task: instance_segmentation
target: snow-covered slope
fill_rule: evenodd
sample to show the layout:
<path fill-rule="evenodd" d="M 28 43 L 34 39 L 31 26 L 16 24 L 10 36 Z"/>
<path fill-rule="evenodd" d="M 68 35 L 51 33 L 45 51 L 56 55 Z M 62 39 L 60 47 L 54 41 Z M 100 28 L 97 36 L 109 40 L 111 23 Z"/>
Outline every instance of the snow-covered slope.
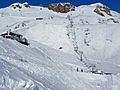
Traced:
<path fill-rule="evenodd" d="M 25 4 L 19 4 L 22 8 L 18 8 L 14 9 L 11 4 L 11 6 L 4 8 L 0 9 L 0 32 L 1 34 L 9 30 L 13 31 L 13 32 L 21 34 L 28 38 L 30 45 L 26 46 L 19 43 L 14 40 L 10 40 L 0 37 L 0 68 L 1 66 L 0 73 L 0 90 L 119 90 L 120 88 L 120 55 L 119 56 L 120 48 L 120 42 L 119 38 L 120 32 L 119 27 L 120 29 L 120 14 L 114 11 L 111 11 L 112 17 L 103 12 L 105 16 L 101 16 L 94 12 L 97 5 L 104 6 L 98 2 L 97 4 L 87 5 L 83 5 L 75 8 L 77 10 L 64 14 L 58 13 L 51 11 L 44 7 L 34 6 L 30 6 L 30 9 L 23 6 Z M 96 69 L 100 69 L 101 71 L 106 72 L 112 73 L 112 75 L 105 75 L 93 74 L 90 72 L 92 64 L 96 66 Z M 79 72 L 82 68 L 84 72 Z M 79 71 L 77 73 L 77 67 Z M 15 5 L 18 3 L 14 3 L 16 4 L 12 4 Z"/>

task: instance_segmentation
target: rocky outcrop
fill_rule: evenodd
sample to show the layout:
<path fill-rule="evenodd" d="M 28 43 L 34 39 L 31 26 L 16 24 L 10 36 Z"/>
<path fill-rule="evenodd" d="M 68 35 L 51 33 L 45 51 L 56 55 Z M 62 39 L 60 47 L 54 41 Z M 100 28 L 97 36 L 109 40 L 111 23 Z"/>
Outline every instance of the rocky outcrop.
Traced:
<path fill-rule="evenodd" d="M 22 4 L 18 3 L 15 3 L 10 6 L 14 9 L 20 9 L 24 7 L 26 8 L 30 8 L 30 5 L 26 2 Z"/>
<path fill-rule="evenodd" d="M 23 7 L 19 4 L 14 4 L 11 6 L 13 9 L 17 9 L 17 8 L 21 9 Z"/>
<path fill-rule="evenodd" d="M 49 10 L 52 10 L 56 12 L 65 13 L 72 11 L 75 11 L 75 6 L 69 3 L 58 3 L 56 4 L 50 4 L 48 7 Z"/>
<path fill-rule="evenodd" d="M 97 5 L 95 9 L 94 12 L 96 12 L 98 14 L 102 16 L 106 16 L 103 14 L 106 13 L 107 15 L 112 16 L 110 8 L 104 5 L 102 7 L 101 5 Z M 103 13 L 103 12 L 105 12 Z"/>
<path fill-rule="evenodd" d="M 23 6 L 27 8 L 30 8 L 30 5 L 26 2 L 27 3 L 23 3 Z"/>
<path fill-rule="evenodd" d="M 119 23 L 119 21 L 118 21 L 113 18 L 109 18 L 108 20 L 107 18 L 107 21 L 111 21 L 115 23 Z"/>

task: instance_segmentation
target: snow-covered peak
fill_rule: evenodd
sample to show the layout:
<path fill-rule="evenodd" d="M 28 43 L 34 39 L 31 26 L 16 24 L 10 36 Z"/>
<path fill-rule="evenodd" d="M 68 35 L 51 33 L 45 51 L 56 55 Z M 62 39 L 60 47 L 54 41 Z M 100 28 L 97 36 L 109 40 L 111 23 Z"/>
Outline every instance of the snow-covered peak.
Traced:
<path fill-rule="evenodd" d="M 67 13 L 63 13 L 55 12 L 46 8 L 42 8 L 38 6 L 31 6 L 26 9 L 25 5 L 30 5 L 27 3 L 19 4 L 21 3 L 16 3 L 12 4 L 19 9 L 14 9 L 10 7 L 0 9 L 0 33 L 2 34 L 0 37 L 0 90 L 120 90 L 120 46 L 120 32 L 119 27 L 120 29 L 120 14 L 115 14 L 112 11 L 112 16 L 106 14 L 104 5 L 97 4 L 87 5 L 83 5 L 78 7 L 73 11 Z M 27 46 L 20 42 L 26 40 L 19 36 L 20 35 L 26 38 L 31 45 Z M 7 34 L 6 36 L 6 31 L 10 30 L 15 34 Z M 102 16 L 96 13 L 98 11 L 106 16 Z M 94 12 L 94 9 L 99 10 Z"/>
<path fill-rule="evenodd" d="M 96 5 L 104 6 L 104 4 L 100 3 L 99 1 L 98 3 L 90 4 L 90 6 L 98 6 Z"/>
<path fill-rule="evenodd" d="M 18 3 L 14 3 L 9 6 L 16 5 L 24 5 L 22 3 L 16 2 Z"/>
<path fill-rule="evenodd" d="M 24 3 L 14 3 L 11 5 L 9 6 L 13 8 L 13 9 L 17 9 L 18 7 L 18 9 L 25 8 L 30 8 L 30 5 L 26 2 Z"/>
<path fill-rule="evenodd" d="M 17 2 L 19 3 L 14 3 L 9 6 L 12 7 L 18 5 L 22 6 L 24 4 Z"/>
<path fill-rule="evenodd" d="M 26 4 L 30 4 L 28 2 L 24 2 L 23 5 Z"/>

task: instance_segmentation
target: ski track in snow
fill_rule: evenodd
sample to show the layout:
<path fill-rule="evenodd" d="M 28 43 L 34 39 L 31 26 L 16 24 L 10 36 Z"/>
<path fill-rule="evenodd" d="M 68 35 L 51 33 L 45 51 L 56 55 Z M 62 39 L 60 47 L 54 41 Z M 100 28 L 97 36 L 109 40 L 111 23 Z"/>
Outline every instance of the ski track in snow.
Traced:
<path fill-rule="evenodd" d="M 0 74 L 0 90 L 120 90 L 120 58 L 120 38 L 119 40 L 120 33 L 119 29 L 120 27 L 120 23 L 115 23 L 115 22 L 120 22 L 120 14 L 114 11 L 111 12 L 113 16 L 109 16 L 104 12 L 101 13 L 105 14 L 105 18 L 95 13 L 94 10 L 97 4 L 102 5 L 99 3 L 95 4 L 89 5 L 83 5 L 75 8 L 76 10 L 65 14 L 59 13 L 54 12 L 43 7 L 40 11 L 38 6 L 32 6 L 29 8 L 22 7 L 22 9 L 14 9 L 10 6 L 5 8 L 0 9 L 0 18 L 1 22 L 0 32 L 2 34 L 10 30 L 15 33 L 21 34 L 29 40 L 31 46 L 26 46 L 21 44 L 14 40 L 8 40 L 0 36 L 0 67 L 1 65 Z M 90 72 L 92 64 L 96 66 L 95 70 L 100 70 L 107 73 L 112 73 L 112 75 L 106 75 L 94 74 Z M 44 18 L 40 20 L 36 20 L 36 18 Z M 85 72 L 80 72 L 82 68 Z"/>

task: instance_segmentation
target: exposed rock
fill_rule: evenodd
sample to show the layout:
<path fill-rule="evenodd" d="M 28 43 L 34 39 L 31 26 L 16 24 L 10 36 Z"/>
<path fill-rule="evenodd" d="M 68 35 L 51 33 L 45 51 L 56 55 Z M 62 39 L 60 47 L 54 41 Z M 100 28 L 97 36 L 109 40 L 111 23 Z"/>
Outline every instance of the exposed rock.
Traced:
<path fill-rule="evenodd" d="M 75 6 L 69 3 L 58 3 L 56 4 L 50 4 L 48 7 L 49 10 L 52 10 L 56 12 L 65 13 L 72 11 L 75 11 Z"/>
<path fill-rule="evenodd" d="M 23 4 L 24 7 L 29 8 L 30 8 L 30 6 L 27 2 Z"/>
<path fill-rule="evenodd" d="M 109 7 L 103 5 L 102 7 L 101 5 L 97 5 L 95 9 L 94 12 L 96 12 L 98 14 L 102 16 L 106 16 L 103 14 L 106 13 L 107 15 L 112 16 L 111 11 Z M 103 12 L 105 12 L 103 13 Z"/>
<path fill-rule="evenodd" d="M 23 7 L 19 4 L 14 4 L 11 6 L 15 9 L 17 8 L 21 9 Z"/>
<path fill-rule="evenodd" d="M 10 6 L 14 9 L 18 9 L 16 8 L 21 9 L 22 7 L 29 8 L 30 8 L 30 5 L 26 2 L 22 4 L 18 3 L 15 3 Z"/>
<path fill-rule="evenodd" d="M 115 23 L 119 23 L 119 21 L 118 21 L 113 18 L 109 18 L 108 20 L 107 18 L 107 21 L 111 21 L 110 20 L 114 22 Z"/>
<path fill-rule="evenodd" d="M 93 11 L 102 16 L 105 16 L 103 13 L 102 14 L 98 8 L 97 8 Z"/>

